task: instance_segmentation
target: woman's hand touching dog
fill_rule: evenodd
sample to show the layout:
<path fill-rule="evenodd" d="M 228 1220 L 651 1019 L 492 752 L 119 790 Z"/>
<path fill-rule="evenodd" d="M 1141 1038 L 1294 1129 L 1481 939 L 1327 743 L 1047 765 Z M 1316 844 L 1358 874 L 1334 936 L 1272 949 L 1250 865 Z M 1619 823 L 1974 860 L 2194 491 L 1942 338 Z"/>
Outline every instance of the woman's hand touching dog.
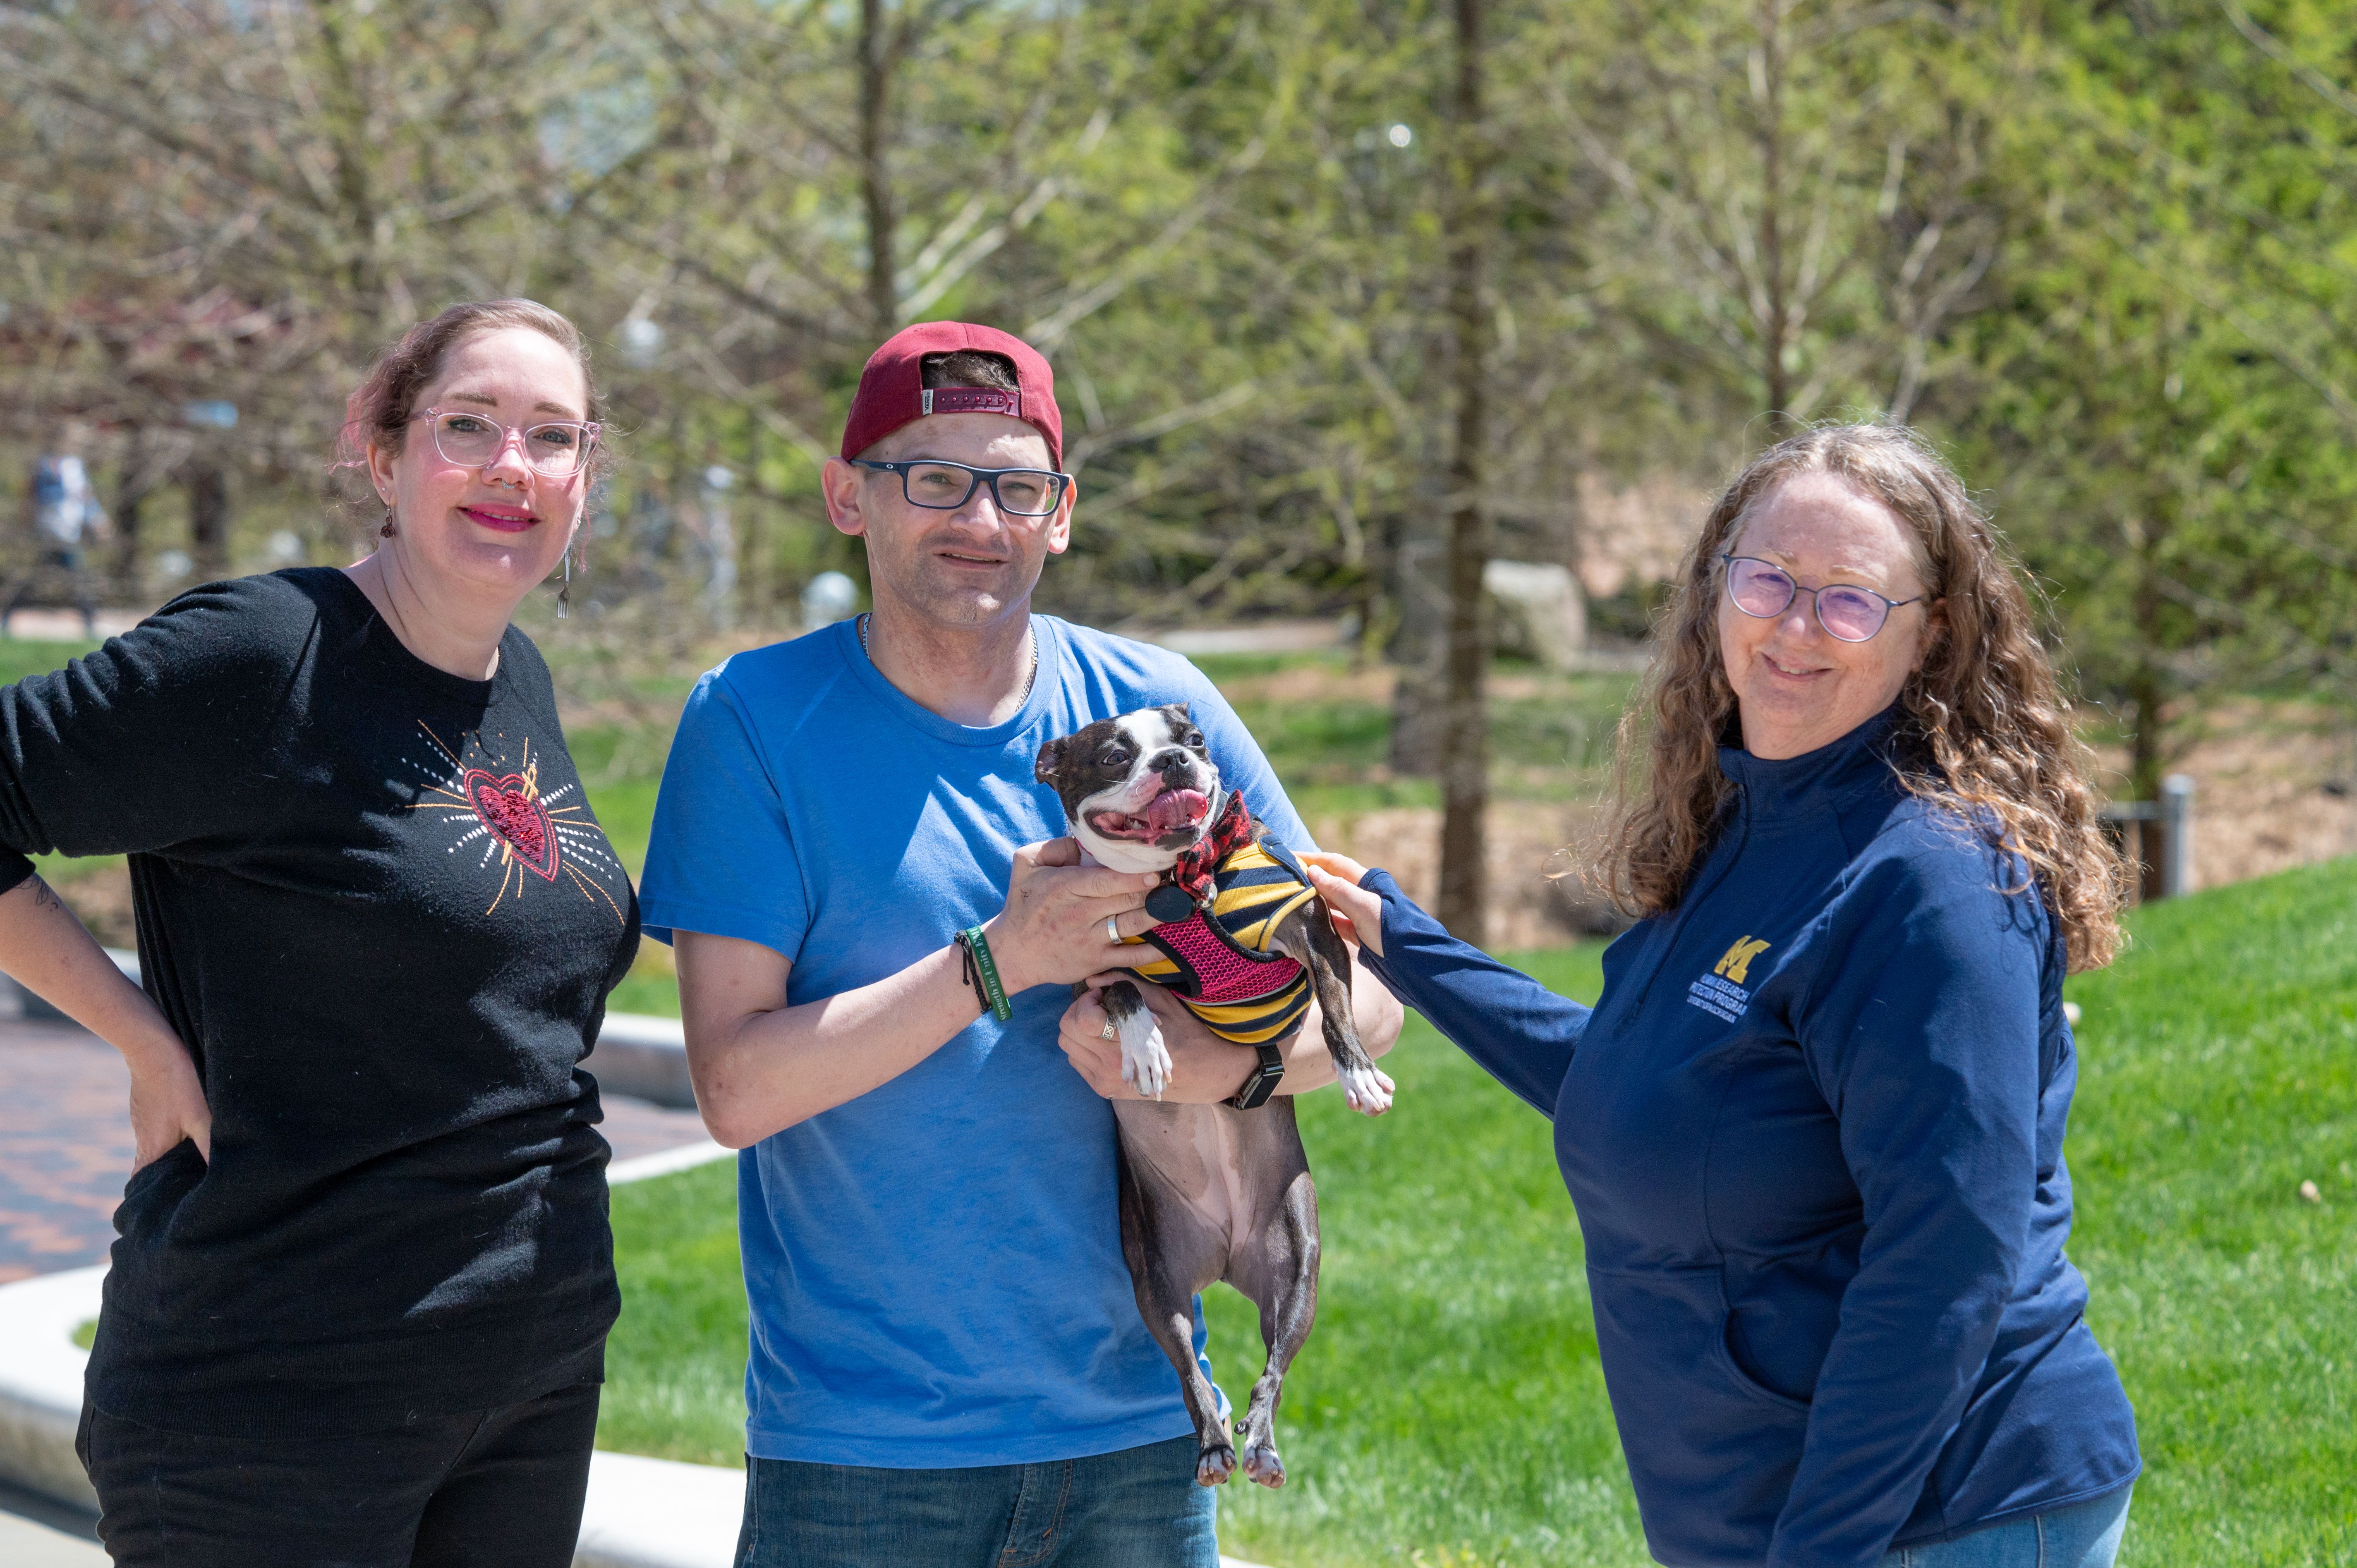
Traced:
<path fill-rule="evenodd" d="M 1382 899 L 1358 886 L 1369 869 L 1346 856 L 1324 852 L 1310 852 L 1299 856 L 1316 890 L 1324 900 L 1339 934 L 1379 958 L 1383 956 Z"/>

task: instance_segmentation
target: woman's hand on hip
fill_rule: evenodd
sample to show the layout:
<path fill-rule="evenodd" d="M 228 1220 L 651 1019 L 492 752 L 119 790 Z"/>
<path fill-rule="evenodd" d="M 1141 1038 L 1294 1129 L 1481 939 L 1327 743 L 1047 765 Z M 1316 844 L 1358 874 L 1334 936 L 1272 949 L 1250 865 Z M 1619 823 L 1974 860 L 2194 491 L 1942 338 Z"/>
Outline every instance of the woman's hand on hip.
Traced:
<path fill-rule="evenodd" d="M 185 1140 L 193 1142 L 201 1156 L 210 1162 L 211 1117 L 196 1069 L 185 1047 L 174 1039 L 167 1047 L 160 1046 L 143 1054 L 133 1067 L 129 1112 L 135 1138 L 135 1171 L 149 1165 Z"/>
<path fill-rule="evenodd" d="M 1382 898 L 1358 886 L 1369 869 L 1346 856 L 1324 852 L 1311 852 L 1300 855 L 1314 887 L 1325 902 L 1336 929 L 1347 940 L 1357 942 L 1377 957 L 1383 957 Z"/>
<path fill-rule="evenodd" d="M 131 1107 L 137 1166 L 142 1168 L 186 1139 L 194 1140 L 200 1154 L 210 1160 L 210 1114 L 191 1054 L 154 1002 L 126 977 L 74 914 L 38 875 L 0 893 L 0 970 L 121 1051 L 132 1075 Z"/>
<path fill-rule="evenodd" d="M 1003 912 L 987 925 L 985 935 L 1003 985 L 1009 993 L 1039 984 L 1076 983 L 1119 961 L 1122 938 L 1134 937 L 1160 923 L 1143 910 L 1146 895 L 1160 880 L 1157 875 L 1081 865 L 1079 843 L 1068 837 L 1021 847 L 1015 853 L 1006 903 Z"/>

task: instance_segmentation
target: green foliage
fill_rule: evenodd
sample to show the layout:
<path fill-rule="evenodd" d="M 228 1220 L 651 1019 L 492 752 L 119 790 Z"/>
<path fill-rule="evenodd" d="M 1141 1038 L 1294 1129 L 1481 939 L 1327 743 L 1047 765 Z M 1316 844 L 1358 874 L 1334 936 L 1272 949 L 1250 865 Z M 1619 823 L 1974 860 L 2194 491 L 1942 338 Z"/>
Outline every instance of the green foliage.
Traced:
<path fill-rule="evenodd" d="M 2046 586 L 2084 693 L 2113 710 L 2129 748 L 2132 792 L 2148 799 L 2217 694 L 2253 683 L 2319 677 L 2348 702 L 2357 612 L 2349 574 L 2357 553 L 2349 502 L 2357 490 L 2351 441 L 2357 408 L 2340 384 L 2357 330 L 2357 259 L 2348 251 L 2349 173 L 2357 168 L 2357 101 L 2319 91 L 2286 50 L 2345 62 L 2357 38 L 2347 12 L 2293 1 L 2243 13 L 2235 4 L 2026 7 L 1990 38 L 2019 59 L 2028 82 L 1993 137 L 1992 162 L 2012 211 L 2003 307 L 1979 318 L 1960 343 L 1977 369 L 1936 412 Z"/>
<path fill-rule="evenodd" d="M 2146 1462 L 2122 1563 L 2357 1563 L 2357 1235 L 2346 1219 L 2357 1189 L 2357 864 L 2345 861 L 2138 909 L 2132 950 L 2112 971 L 2076 978 L 2082 1073 L 2069 1151 L 2079 1213 L 2070 1252 L 2092 1284 L 2091 1319 L 2136 1402 Z M 1349 1568 L 1380 1562 L 1509 1563 L 1520 1568 L 1632 1568 L 1646 1561 L 1598 1370 L 1577 1230 L 1552 1155 L 1547 1126 L 1414 1017 L 1386 1064 L 1403 1089 L 1397 1109 L 1375 1122 L 1353 1116 L 1329 1094 L 1306 1097 L 1300 1115 L 1319 1186 L 1325 1240 L 1318 1326 L 1289 1379 L 1278 1430 L 1293 1481 L 1275 1495 L 1232 1484 L 1221 1498 L 1226 1549 L 1293 1568 Z M 734 1240 L 734 1172 L 725 1165 L 617 1190 L 614 1209 L 628 1305 L 616 1335 L 602 1442 L 643 1451 L 737 1463 L 745 1318 Z M 1232 1389 L 1258 1370 L 1258 1329 L 1242 1299 L 1217 1288 L 1207 1296 L 1214 1365 Z M 1555 989 L 1587 999 L 1601 983 L 1592 946 L 1519 960 Z"/>
<path fill-rule="evenodd" d="M 2040 577 L 2080 685 L 2114 717 L 2146 794 L 2220 692 L 2305 679 L 2355 704 L 2357 252 L 2349 239 L 2357 146 L 2357 20 L 2326 0 L 1957 1 L 1486 2 L 1487 120 L 1457 128 L 1453 6 L 1339 1 L 1064 0 L 1025 5 L 780 6 L 759 0 L 480 6 L 323 0 L 251 27 L 238 8 L 106 4 L 0 11 L 0 219 L 22 263 L 0 288 L 0 489 L 69 415 L 93 422 L 92 467 L 127 526 L 143 497 L 222 480 L 240 525 L 215 551 L 230 570 L 259 566 L 274 527 L 323 560 L 345 542 L 319 492 L 341 400 L 377 343 L 447 299 L 527 292 L 583 322 L 613 403 L 618 475 L 594 523 L 592 599 L 616 639 L 781 615 L 817 571 L 865 572 L 861 546 L 825 524 L 816 482 L 866 352 L 898 324 L 954 314 L 1021 332 L 1054 360 L 1082 500 L 1071 550 L 1044 579 L 1041 603 L 1098 624 L 1350 611 L 1368 645 L 1419 667 L 1433 633 L 1455 387 L 1447 256 L 1480 223 L 1487 285 L 1485 506 L 1507 556 L 1617 563 L 1615 495 L 1688 496 L 1793 419 L 1882 415 L 1915 421 L 1952 451 Z M 111 565 L 135 596 L 141 553 L 181 541 L 177 507 L 156 507 Z M 194 398 L 236 402 L 234 431 L 193 431 L 184 411 Z M 1419 796 L 1366 777 L 1336 785 L 1367 805 Z M 1645 584 L 1598 624 L 1641 631 Z"/>

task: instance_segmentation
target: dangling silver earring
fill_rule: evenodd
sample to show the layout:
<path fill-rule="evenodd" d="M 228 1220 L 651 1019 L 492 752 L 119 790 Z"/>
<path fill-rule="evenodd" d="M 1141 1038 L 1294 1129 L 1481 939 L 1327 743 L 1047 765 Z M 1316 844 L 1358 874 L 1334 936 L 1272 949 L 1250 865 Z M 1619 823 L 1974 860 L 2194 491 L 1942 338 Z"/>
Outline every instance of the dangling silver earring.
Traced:
<path fill-rule="evenodd" d="M 565 618 L 569 616 L 570 583 L 576 553 L 580 556 L 583 570 L 586 575 L 587 536 L 583 520 L 576 520 L 572 536 L 568 540 L 563 560 L 563 576 L 557 602 L 557 618 Z"/>

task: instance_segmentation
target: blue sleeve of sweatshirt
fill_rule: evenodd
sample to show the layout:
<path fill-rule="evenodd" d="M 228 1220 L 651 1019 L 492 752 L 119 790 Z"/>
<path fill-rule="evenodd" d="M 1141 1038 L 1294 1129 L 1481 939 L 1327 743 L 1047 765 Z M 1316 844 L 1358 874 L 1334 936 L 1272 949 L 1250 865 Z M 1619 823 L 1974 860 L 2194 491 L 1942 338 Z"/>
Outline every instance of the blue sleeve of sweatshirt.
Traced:
<path fill-rule="evenodd" d="M 1437 920 L 1406 897 L 1388 874 L 1375 869 L 1361 884 L 1383 899 L 1382 957 L 1362 947 L 1360 959 L 1404 1004 L 1415 1008 L 1505 1087 L 1552 1120 L 1563 1082 L 1592 1009 L 1549 991 L 1529 976 L 1449 935 Z"/>
<path fill-rule="evenodd" d="M 1864 1568 L 1879 1561 L 1910 1513 L 1982 1373 L 2022 1258 L 2037 1185 L 2040 974 L 2052 938 L 2037 893 L 2003 894 L 1992 884 L 2001 872 L 1986 854 L 1957 854 L 1952 834 L 1928 825 L 1917 831 L 1945 841 L 1869 865 L 1820 939 L 1829 956 L 1797 1011 L 1802 1051 L 1839 1126 L 1843 1155 L 1862 1198 L 1865 1227 L 1857 1271 L 1842 1298 L 1838 1326 L 1814 1391 L 1803 1456 L 1770 1546 L 1768 1568 Z"/>

